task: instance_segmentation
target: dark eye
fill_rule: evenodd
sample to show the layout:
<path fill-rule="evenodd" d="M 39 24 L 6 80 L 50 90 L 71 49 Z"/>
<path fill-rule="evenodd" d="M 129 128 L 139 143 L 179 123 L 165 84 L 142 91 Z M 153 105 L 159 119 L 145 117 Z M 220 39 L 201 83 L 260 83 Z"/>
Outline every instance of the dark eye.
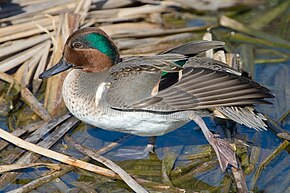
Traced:
<path fill-rule="evenodd" d="M 72 45 L 73 48 L 79 48 L 77 49 L 82 48 L 83 48 L 83 44 L 80 42 L 76 42 L 72 43 Z"/>

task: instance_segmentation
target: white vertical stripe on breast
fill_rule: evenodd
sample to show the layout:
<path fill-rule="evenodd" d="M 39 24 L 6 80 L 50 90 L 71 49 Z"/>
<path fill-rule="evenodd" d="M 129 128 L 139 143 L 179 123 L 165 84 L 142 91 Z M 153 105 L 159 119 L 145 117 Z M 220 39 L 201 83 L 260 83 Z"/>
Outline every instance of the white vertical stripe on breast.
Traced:
<path fill-rule="evenodd" d="M 108 89 L 108 84 L 107 82 L 104 82 L 100 83 L 100 84 L 96 92 L 95 98 L 95 102 L 97 108 L 103 96 L 105 90 Z"/>

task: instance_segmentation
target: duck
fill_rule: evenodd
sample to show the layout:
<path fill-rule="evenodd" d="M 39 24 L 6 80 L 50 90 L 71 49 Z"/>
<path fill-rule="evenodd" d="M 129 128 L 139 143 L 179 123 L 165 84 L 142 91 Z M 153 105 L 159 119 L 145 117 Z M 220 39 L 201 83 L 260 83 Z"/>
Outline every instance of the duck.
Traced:
<path fill-rule="evenodd" d="M 224 42 L 218 41 L 192 41 L 151 56 L 130 56 L 121 58 L 118 48 L 112 39 L 100 28 L 89 27 L 80 29 L 71 34 L 66 41 L 63 51 L 62 57 L 58 63 L 40 74 L 39 78 L 44 79 L 70 69 L 70 71 L 63 82 L 62 95 L 67 108 L 73 115 L 82 121 L 93 126 L 107 130 L 127 133 L 140 136 L 149 137 L 149 143 L 143 152 L 153 152 L 156 137 L 174 131 L 192 120 L 199 126 L 205 137 L 216 153 L 221 170 L 225 171 L 228 166 L 238 167 L 234 149 L 228 141 L 211 132 L 202 118 L 208 116 L 215 116 L 231 120 L 257 130 L 267 129 L 266 118 L 254 109 L 254 104 L 272 104 L 265 99 L 274 97 L 267 88 L 254 81 L 242 76 L 240 72 L 219 61 L 204 57 L 202 53 L 210 49 L 220 49 L 224 46 Z"/>

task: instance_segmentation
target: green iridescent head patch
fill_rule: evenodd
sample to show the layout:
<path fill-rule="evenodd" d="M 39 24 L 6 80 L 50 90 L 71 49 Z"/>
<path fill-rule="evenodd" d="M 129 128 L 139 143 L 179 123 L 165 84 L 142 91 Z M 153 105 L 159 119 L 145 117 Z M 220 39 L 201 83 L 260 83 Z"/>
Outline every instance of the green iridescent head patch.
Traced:
<path fill-rule="evenodd" d="M 105 36 L 101 34 L 95 33 L 89 33 L 91 34 L 86 34 L 84 37 L 85 41 L 89 44 L 89 47 L 94 48 L 98 50 L 109 57 L 110 57 L 113 62 L 116 62 L 117 58 L 118 52 L 115 47 L 109 39 Z"/>

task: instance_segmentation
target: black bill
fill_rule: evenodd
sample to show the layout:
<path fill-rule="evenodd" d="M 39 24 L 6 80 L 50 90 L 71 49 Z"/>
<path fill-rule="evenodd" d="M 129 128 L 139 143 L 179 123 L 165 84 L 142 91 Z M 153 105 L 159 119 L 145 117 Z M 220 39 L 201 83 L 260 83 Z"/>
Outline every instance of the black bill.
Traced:
<path fill-rule="evenodd" d="M 47 78 L 62 72 L 66 70 L 67 70 L 72 67 L 72 65 L 68 63 L 62 58 L 61 58 L 59 62 L 54 66 L 40 74 L 39 77 L 40 79 Z"/>

